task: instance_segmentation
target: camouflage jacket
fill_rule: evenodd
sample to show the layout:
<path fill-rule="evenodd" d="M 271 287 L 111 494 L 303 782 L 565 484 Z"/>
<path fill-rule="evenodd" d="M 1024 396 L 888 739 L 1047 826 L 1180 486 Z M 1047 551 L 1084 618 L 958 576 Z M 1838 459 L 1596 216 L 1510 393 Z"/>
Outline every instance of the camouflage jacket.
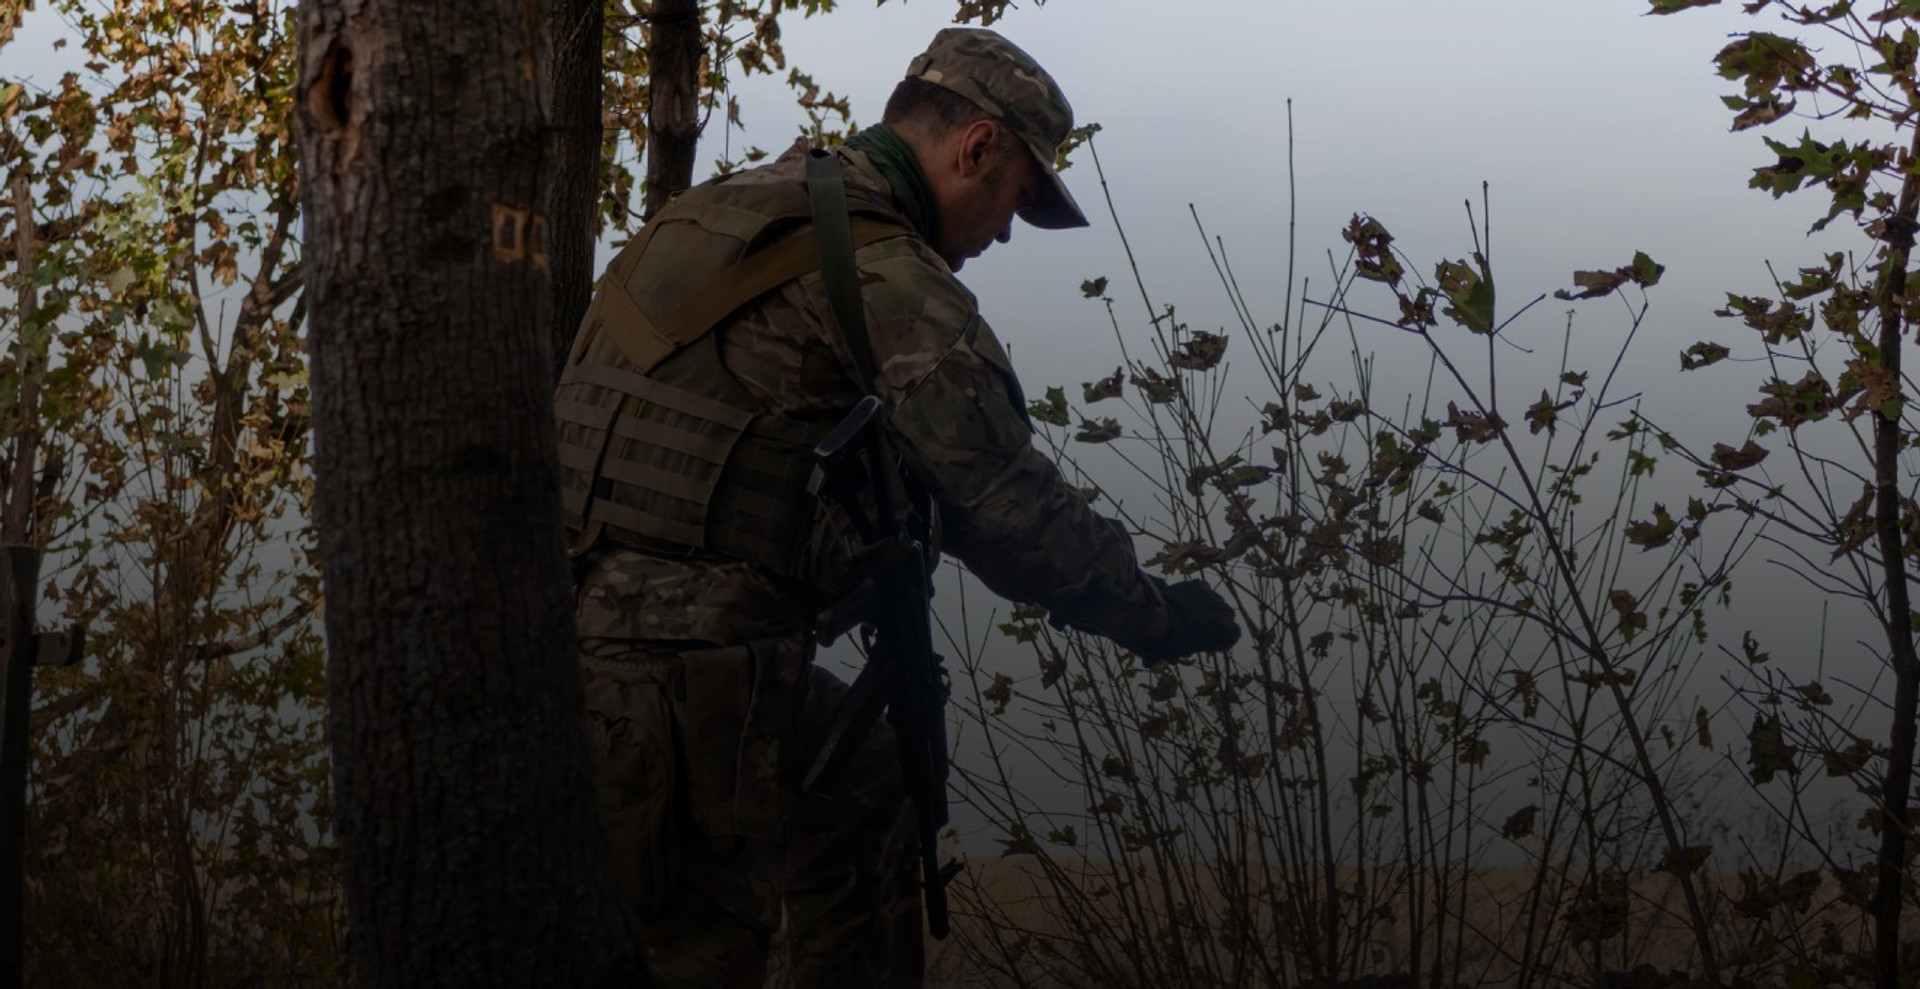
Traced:
<path fill-rule="evenodd" d="M 928 243 L 904 235 L 869 244 L 856 253 L 877 380 L 869 386 L 855 380 L 854 361 L 830 323 L 831 312 L 818 271 L 787 283 L 715 328 L 722 364 L 767 414 L 831 423 L 870 391 L 883 399 L 901 458 L 938 507 L 944 551 L 958 558 L 993 591 L 1013 601 L 1041 604 L 1066 621 L 1122 639 L 1142 637 L 1160 605 L 1157 589 L 1140 573 L 1129 536 L 1120 525 L 1093 512 L 1085 497 L 1033 443 L 1019 387 L 1004 348 L 979 314 L 976 301 Z M 581 638 L 701 641 L 728 645 L 805 628 L 814 610 L 850 588 L 831 578 L 802 589 L 746 562 L 654 556 L 603 540 L 584 554 L 576 618 Z M 861 153 L 841 148 L 849 196 L 897 213 L 887 182 Z M 804 146 L 797 146 L 763 169 L 798 184 L 804 181 Z M 656 238 L 646 253 L 674 250 L 666 238 Z M 706 185 L 682 195 L 696 206 Z"/>

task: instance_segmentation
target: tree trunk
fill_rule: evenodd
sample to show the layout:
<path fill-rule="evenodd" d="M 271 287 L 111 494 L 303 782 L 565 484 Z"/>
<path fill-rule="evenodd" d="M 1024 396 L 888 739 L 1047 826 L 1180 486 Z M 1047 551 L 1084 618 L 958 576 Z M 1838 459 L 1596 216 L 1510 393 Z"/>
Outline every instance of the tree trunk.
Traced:
<path fill-rule="evenodd" d="M 1920 657 L 1916 655 L 1901 503 L 1903 479 L 1899 453 L 1906 440 L 1898 412 L 1891 418 L 1877 410 L 1871 415 L 1874 428 L 1875 526 L 1885 585 L 1885 628 L 1895 680 L 1886 769 L 1881 791 L 1882 816 L 1872 913 L 1875 919 L 1876 986 L 1896 989 L 1903 984 L 1901 916 L 1908 883 L 1909 808 L 1916 749 L 1916 719 L 1920 717 Z M 1894 216 L 1890 218 L 1875 300 L 1880 321 L 1879 365 L 1893 382 L 1901 382 L 1908 269 L 1920 221 L 1920 177 L 1910 172 L 1904 180 Z M 1920 153 L 1920 134 L 1915 135 L 1906 160 Z"/>
<path fill-rule="evenodd" d="M 701 28 L 701 6 L 699 0 L 655 0 L 648 27 L 648 53 L 650 74 L 644 216 L 650 218 L 675 195 L 691 186 L 700 127 L 698 98 L 700 90 Z"/>
<path fill-rule="evenodd" d="M 335 812 L 358 986 L 650 985 L 632 911 L 612 874 L 595 804 L 571 625 L 571 592 L 558 503 L 545 209 L 544 23 L 535 5 L 497 0 L 309 0 L 300 6 L 300 186 L 303 191 L 315 440 L 315 520 L 324 572 Z"/>
<path fill-rule="evenodd" d="M 36 349 L 27 342 L 24 328 L 37 312 L 37 293 L 32 276 L 36 250 L 31 189 L 24 173 L 12 183 L 15 214 L 21 353 L 27 366 L 21 376 L 12 453 L 4 510 L 0 515 L 0 593 L 0 988 L 17 989 L 24 985 L 24 941 L 26 813 L 31 754 L 29 730 L 35 654 L 31 648 L 39 556 L 25 544 L 36 513 L 32 512 L 33 466 L 36 461 L 38 419 Z"/>
<path fill-rule="evenodd" d="M 604 7 L 601 0 L 547 0 L 546 17 L 552 52 L 551 64 L 552 112 L 549 172 L 551 179 L 551 245 L 553 374 L 555 381 L 591 299 L 600 199 L 600 171 L 602 143 L 602 54 L 604 35 Z"/>
<path fill-rule="evenodd" d="M 0 541 L 13 545 L 30 545 L 37 516 L 34 499 L 39 452 L 39 391 L 45 368 L 45 345 L 32 340 L 26 328 L 37 310 L 37 291 L 31 274 L 36 263 L 36 249 L 32 191 L 26 173 L 16 174 L 12 184 L 16 233 L 14 256 L 17 260 L 19 303 L 19 351 L 22 366 L 17 373 L 18 391 L 15 422 L 19 424 L 13 437 L 4 512 L 0 514 Z"/>

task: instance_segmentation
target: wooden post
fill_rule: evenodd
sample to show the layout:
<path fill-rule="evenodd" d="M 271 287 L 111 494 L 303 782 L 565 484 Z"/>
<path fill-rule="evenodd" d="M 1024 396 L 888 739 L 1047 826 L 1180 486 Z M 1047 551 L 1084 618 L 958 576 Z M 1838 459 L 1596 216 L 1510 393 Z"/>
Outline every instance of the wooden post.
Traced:
<path fill-rule="evenodd" d="M 32 673 L 40 652 L 34 636 L 34 603 L 40 560 L 39 553 L 28 546 L 0 546 L 0 665 L 4 665 L 4 696 L 0 698 L 0 989 L 21 989 L 24 976 L 25 814 L 28 779 Z"/>

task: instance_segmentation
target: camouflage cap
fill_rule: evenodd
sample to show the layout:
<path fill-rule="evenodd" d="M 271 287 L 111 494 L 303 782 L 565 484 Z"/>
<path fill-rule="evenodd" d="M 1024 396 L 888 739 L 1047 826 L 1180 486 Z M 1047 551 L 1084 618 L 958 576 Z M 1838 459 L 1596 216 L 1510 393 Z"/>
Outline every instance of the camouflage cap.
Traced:
<path fill-rule="evenodd" d="M 911 61 L 905 77 L 932 83 L 960 95 L 1009 128 L 1024 141 L 1048 181 L 1037 204 L 1019 213 L 1026 222 L 1046 230 L 1088 226 L 1087 220 L 1055 169 L 1059 147 L 1073 127 L 1073 110 L 1055 81 L 1031 56 L 991 29 L 954 27 L 940 30 L 926 51 Z"/>

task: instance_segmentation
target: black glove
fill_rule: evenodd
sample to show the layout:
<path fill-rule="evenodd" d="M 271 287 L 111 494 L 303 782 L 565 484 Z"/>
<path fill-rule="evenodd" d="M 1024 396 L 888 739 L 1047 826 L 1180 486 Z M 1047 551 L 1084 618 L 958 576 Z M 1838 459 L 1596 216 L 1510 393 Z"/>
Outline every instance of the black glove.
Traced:
<path fill-rule="evenodd" d="M 1223 598 L 1202 580 L 1188 579 L 1169 585 L 1156 579 L 1169 612 L 1166 631 L 1159 639 L 1150 643 L 1130 643 L 1124 644 L 1139 656 L 1148 669 L 1162 662 L 1179 661 L 1199 652 L 1226 650 L 1238 641 L 1240 633 L 1232 608 Z"/>

